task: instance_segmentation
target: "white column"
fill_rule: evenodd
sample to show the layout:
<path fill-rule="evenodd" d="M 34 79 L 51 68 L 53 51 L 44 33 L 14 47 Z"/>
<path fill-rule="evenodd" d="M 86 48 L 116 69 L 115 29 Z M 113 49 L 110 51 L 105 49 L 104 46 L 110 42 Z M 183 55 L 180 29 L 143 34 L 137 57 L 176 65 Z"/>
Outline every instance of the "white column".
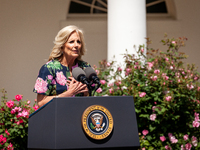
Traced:
<path fill-rule="evenodd" d="M 128 51 L 128 53 L 132 54 L 136 54 L 136 49 L 134 48 L 134 44 L 138 50 L 139 45 L 142 45 L 146 43 L 146 39 L 145 41 L 146 35 L 146 4 L 145 0 L 108 0 L 108 44 L 107 59 L 108 61 L 115 60 L 118 62 L 116 63 L 123 65 L 123 61 L 124 61 L 122 54 L 126 53 L 126 48 Z M 113 59 L 113 56 L 115 56 L 115 59 Z"/>

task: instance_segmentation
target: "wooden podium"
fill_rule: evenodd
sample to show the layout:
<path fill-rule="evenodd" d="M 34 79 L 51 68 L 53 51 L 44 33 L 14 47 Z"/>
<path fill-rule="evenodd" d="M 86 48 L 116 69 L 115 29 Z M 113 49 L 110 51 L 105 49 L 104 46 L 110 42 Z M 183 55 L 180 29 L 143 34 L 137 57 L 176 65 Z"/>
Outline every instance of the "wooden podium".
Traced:
<path fill-rule="evenodd" d="M 85 97 L 55 98 L 35 112 L 29 116 L 28 141 L 28 149 L 33 150 L 56 150 L 79 149 L 137 149 L 140 147 L 137 124 L 134 105 L 133 96 L 106 96 L 104 97 Z M 104 139 L 98 140 L 92 138 L 87 135 L 84 131 L 82 125 L 82 117 L 83 113 L 86 109 L 93 105 L 100 105 L 105 107 L 112 114 L 113 122 L 113 127 L 112 131 L 109 136 Z"/>

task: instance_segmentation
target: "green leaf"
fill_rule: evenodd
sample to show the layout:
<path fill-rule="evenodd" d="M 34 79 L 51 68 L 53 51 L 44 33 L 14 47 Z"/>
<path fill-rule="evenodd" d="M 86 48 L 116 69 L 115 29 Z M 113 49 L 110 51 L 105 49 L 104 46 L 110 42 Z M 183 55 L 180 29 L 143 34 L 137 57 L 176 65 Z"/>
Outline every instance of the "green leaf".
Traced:
<path fill-rule="evenodd" d="M 149 118 L 149 114 L 142 114 L 138 117 Z"/>
<path fill-rule="evenodd" d="M 143 145 L 148 146 L 150 145 L 149 141 L 145 140 L 143 140 L 142 143 Z"/>
<path fill-rule="evenodd" d="M 147 149 L 150 150 L 154 150 L 154 147 L 151 146 Z"/>
<path fill-rule="evenodd" d="M 155 127 L 154 127 L 150 124 L 149 127 L 151 133 L 153 131 L 157 128 Z"/>

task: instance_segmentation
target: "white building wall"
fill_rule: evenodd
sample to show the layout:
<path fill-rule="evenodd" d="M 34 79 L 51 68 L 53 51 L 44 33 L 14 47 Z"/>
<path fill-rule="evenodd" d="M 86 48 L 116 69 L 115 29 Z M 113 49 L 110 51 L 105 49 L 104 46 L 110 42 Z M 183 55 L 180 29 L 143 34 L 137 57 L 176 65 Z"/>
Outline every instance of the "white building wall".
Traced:
<path fill-rule="evenodd" d="M 20 0 L 16 1 L 12 0 L 0 0 L 0 70 L 0 89 L 5 88 L 8 92 L 8 98 L 13 99 L 16 94 L 23 94 L 25 100 L 28 99 L 34 101 L 37 95 L 32 92 L 38 72 L 41 66 L 46 62 L 45 59 L 47 59 L 53 46 L 53 40 L 59 30 L 66 25 L 70 24 L 74 24 L 80 27 L 85 31 L 86 45 L 88 50 L 87 55 L 83 58 L 92 65 L 95 64 L 97 65 L 99 60 L 107 59 L 107 23 L 106 19 L 101 17 L 97 18 L 82 18 L 84 17 L 66 19 L 68 8 L 69 0 L 58 0 L 54 1 L 44 0 Z M 176 20 L 164 18 L 153 19 L 148 17 L 147 22 L 147 36 L 153 40 L 152 48 L 164 48 L 159 41 L 163 38 L 165 32 L 168 33 L 169 37 L 187 36 L 188 40 L 186 47 L 182 49 L 190 56 L 186 62 L 200 64 L 199 54 L 200 24 L 199 16 L 200 12 L 199 5 L 200 7 L 200 1 L 194 0 L 187 1 L 179 0 L 174 0 L 177 16 Z"/>

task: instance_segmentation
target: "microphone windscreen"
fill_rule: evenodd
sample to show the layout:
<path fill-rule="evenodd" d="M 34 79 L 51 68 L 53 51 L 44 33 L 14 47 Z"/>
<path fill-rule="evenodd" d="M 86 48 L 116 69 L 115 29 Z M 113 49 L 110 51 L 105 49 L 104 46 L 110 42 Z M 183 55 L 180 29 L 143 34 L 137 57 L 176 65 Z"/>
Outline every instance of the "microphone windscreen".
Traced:
<path fill-rule="evenodd" d="M 72 72 L 72 76 L 78 81 L 80 81 L 80 77 L 82 76 L 86 76 L 85 72 L 79 67 L 77 67 L 73 69 Z"/>
<path fill-rule="evenodd" d="M 86 77 L 90 80 L 92 80 L 92 76 L 97 76 L 96 72 L 92 67 L 88 67 L 83 71 L 85 71 Z"/>

